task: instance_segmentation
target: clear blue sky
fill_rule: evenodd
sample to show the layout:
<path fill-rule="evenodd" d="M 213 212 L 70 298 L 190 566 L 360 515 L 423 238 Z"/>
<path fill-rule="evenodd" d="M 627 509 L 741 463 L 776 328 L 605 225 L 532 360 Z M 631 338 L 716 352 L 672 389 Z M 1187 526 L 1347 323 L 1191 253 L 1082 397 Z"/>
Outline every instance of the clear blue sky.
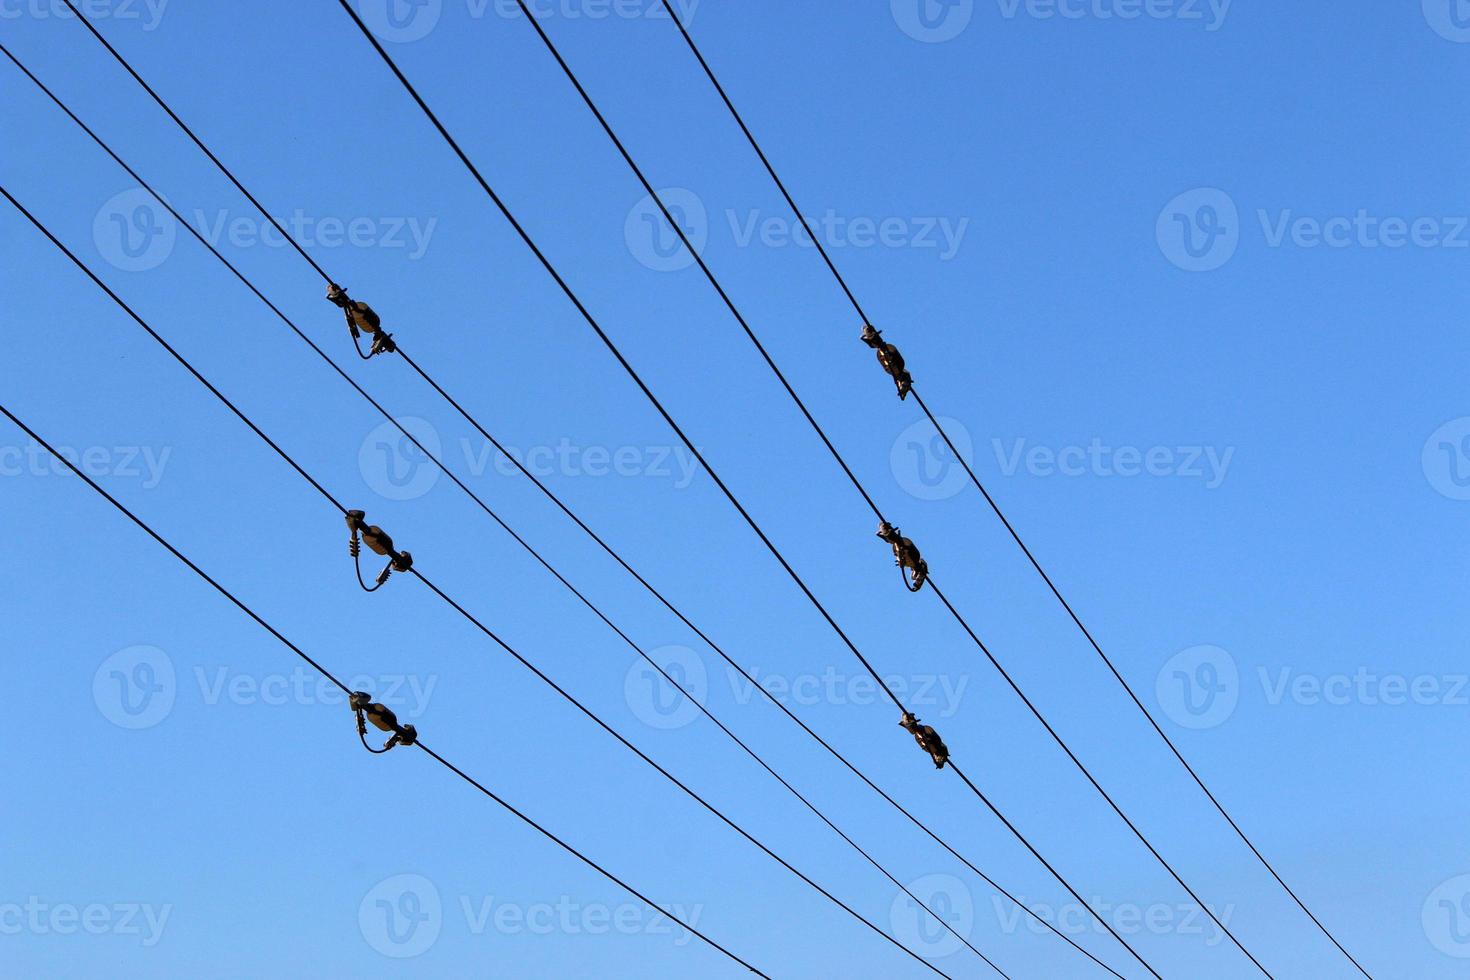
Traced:
<path fill-rule="evenodd" d="M 1470 844 L 1465 832 L 1466 520 L 1470 481 L 1463 92 L 1470 68 L 1470 12 L 1464 3 L 884 2 L 838 5 L 700 0 L 691 29 L 880 327 L 901 347 L 928 401 L 966 433 L 977 469 L 1147 703 L 1289 881 L 1377 977 L 1460 978 L 1470 956 Z M 307 682 L 290 654 L 9 428 L 0 431 L 8 732 L 0 810 L 0 972 L 8 976 L 736 976 L 739 972 L 413 752 L 363 753 L 348 710 Z M 406 349 L 735 657 L 989 874 L 1131 977 L 1140 973 L 949 774 L 936 774 L 832 634 L 596 341 L 332 1 L 204 4 L 98 0 L 95 23 L 353 294 L 372 303 Z M 888 978 L 921 970 L 695 807 L 406 577 L 367 597 L 353 583 L 342 520 L 10 209 L 2 210 L 6 403 L 326 666 L 388 698 L 430 743 L 587 852 L 775 976 Z M 903 592 L 869 514 L 699 274 L 666 248 L 633 180 L 527 24 L 480 0 L 363 1 L 364 16 L 626 353 L 864 651 L 917 705 L 992 797 L 1168 978 L 1235 978 L 1252 973 L 1080 778 L 930 595 Z M 1281 978 L 1354 976 L 1207 805 L 1072 626 L 861 345 L 858 323 L 667 20 L 644 17 L 652 1 L 545 0 L 545 25 L 659 187 L 670 187 L 714 268 L 848 460 L 1043 711 L 1234 932 Z M 451 485 L 385 435 L 375 415 L 7 63 L 2 182 L 335 494 L 389 530 L 425 572 L 622 731 L 796 865 L 956 977 L 990 976 L 717 732 L 654 688 L 629 651 Z M 505 475 L 470 428 L 393 358 L 359 364 L 319 281 L 79 26 L 47 0 L 2 0 L 4 41 L 384 403 L 439 445 L 453 468 L 767 759 L 1016 978 L 1100 975 L 908 825 L 728 671 L 517 476 Z"/>

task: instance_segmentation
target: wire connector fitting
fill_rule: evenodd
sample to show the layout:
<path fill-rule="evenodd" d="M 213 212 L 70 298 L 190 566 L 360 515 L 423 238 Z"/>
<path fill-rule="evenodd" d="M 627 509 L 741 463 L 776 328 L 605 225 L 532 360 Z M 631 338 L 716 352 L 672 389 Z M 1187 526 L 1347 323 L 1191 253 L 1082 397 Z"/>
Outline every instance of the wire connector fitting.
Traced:
<path fill-rule="evenodd" d="M 400 725 L 394 712 L 381 703 L 372 702 L 370 696 L 363 692 L 353 692 L 349 701 L 355 713 L 358 731 L 365 748 L 375 754 L 385 753 L 398 745 L 413 746 L 417 739 L 417 733 L 414 725 Z M 391 737 L 381 749 L 374 749 L 366 740 L 368 722 L 380 731 L 391 733 Z"/>
<path fill-rule="evenodd" d="M 366 592 L 374 592 L 385 583 L 393 572 L 407 572 L 413 567 L 412 555 L 406 551 L 400 552 L 395 550 L 392 538 L 378 526 L 365 524 L 365 511 L 351 510 L 344 516 L 350 531 L 349 552 L 357 565 L 358 580 Z M 389 562 L 376 579 L 376 584 L 369 589 L 363 581 L 360 568 L 361 544 L 365 544 L 374 553 L 388 558 Z"/>
<path fill-rule="evenodd" d="M 906 587 L 912 592 L 917 592 L 922 589 L 928 578 L 928 566 L 916 545 L 908 538 L 902 536 L 897 528 L 885 521 L 879 524 L 877 536 L 892 547 L 896 564 L 901 570 Z"/>
<path fill-rule="evenodd" d="M 352 300 L 344 288 L 334 283 L 329 283 L 326 299 L 343 310 L 348 328 L 360 356 L 366 360 L 378 354 L 395 352 L 396 348 L 391 335 L 381 330 L 381 319 L 366 302 Z M 364 332 L 373 338 L 369 352 L 364 355 L 358 341 Z"/>
<path fill-rule="evenodd" d="M 913 378 L 905 368 L 904 358 L 895 345 L 887 343 L 882 340 L 881 332 L 871 325 L 865 325 L 860 339 L 868 346 L 876 351 L 879 364 L 893 379 L 896 385 L 898 395 L 902 401 L 912 389 Z"/>
<path fill-rule="evenodd" d="M 912 734 L 918 744 L 934 761 L 936 769 L 942 769 L 949 758 L 949 750 L 933 727 L 922 724 L 913 713 L 904 712 L 899 725 Z"/>

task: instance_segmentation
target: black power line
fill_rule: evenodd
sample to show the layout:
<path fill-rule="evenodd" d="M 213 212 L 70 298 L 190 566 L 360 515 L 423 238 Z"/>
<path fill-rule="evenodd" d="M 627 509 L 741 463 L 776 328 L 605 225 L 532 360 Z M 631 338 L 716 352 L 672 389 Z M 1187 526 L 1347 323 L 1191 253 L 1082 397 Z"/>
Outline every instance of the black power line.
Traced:
<path fill-rule="evenodd" d="M 1113 976 L 1120 976 L 1117 972 L 1018 899 L 1013 894 L 991 878 L 949 844 L 875 783 L 763 687 L 740 665 L 691 621 L 660 592 L 629 564 L 514 456 L 446 391 L 399 347 L 397 351 L 415 372 L 432 387 L 488 440 L 507 459 L 578 526 L 652 595 L 715 651 L 720 657 L 758 690 L 774 705 L 784 713 L 875 792 L 937 843 L 983 880 L 1034 920 Z M 107 49 L 140 84 L 145 90 L 186 133 L 269 221 L 289 240 L 297 251 L 305 256 L 304 250 L 262 207 L 257 200 L 199 139 L 179 118 L 167 104 L 96 31 L 86 24 Z M 209 243 L 201 238 L 202 243 L 293 330 L 297 335 L 330 364 L 345 380 L 386 417 L 427 456 L 443 469 L 442 463 L 430 453 L 355 382 L 311 341 L 272 303 Z M 77 117 L 7 50 L 0 44 L 0 49 L 65 112 L 146 189 L 150 191 L 171 214 L 198 238 L 197 232 L 161 197 Z M 519 537 L 491 511 L 451 472 L 444 470 L 454 482 L 467 492 L 486 512 L 519 541 Z M 330 282 L 330 278 L 320 266 L 308 257 L 308 262 L 323 279 Z M 1081 902 L 1080 896 L 1066 881 L 1058 877 L 1059 881 Z M 654 663 L 655 668 L 673 683 L 671 678 Z M 1024 838 L 1019 838 L 1029 850 L 1031 846 Z M 574 592 L 585 604 L 586 600 L 573 588 Z M 1002 818 L 1015 834 L 1015 828 Z M 1103 926 L 1111 932 L 1111 928 L 1103 921 Z M 1054 869 L 1047 865 L 1048 870 L 1055 874 Z"/>
<path fill-rule="evenodd" d="M 859 650 L 728 487 L 648 386 L 487 181 L 429 106 L 346 0 L 338 0 L 340 5 L 462 163 L 591 328 L 730 502 L 834 631 L 894 703 L 907 716 L 906 708 Z M 1107 922 L 1094 913 L 1096 920 L 1154 975 L 1159 976 Z"/>
<path fill-rule="evenodd" d="M 1286 882 L 1206 784 L 1127 681 L 1064 596 L 954 444 L 948 433 L 914 388 L 915 399 L 954 457 L 1066 613 L 1170 751 L 1250 851 L 1323 935 L 1369 980 L 1371 976 Z M 855 311 L 865 324 L 872 322 L 818 236 L 814 234 L 806 218 L 672 5 L 666 0 L 661 0 L 666 12 L 790 208 L 814 243 L 824 263 Z"/>
<path fill-rule="evenodd" d="M 399 70 L 396 65 L 373 37 L 355 13 L 344 1 L 343 8 L 355 22 L 366 38 L 394 72 L 436 127 L 447 142 L 520 235 L 525 243 L 535 254 L 570 299 L 682 440 L 720 487 L 727 497 L 761 538 L 768 548 L 802 589 L 809 599 L 823 615 L 829 624 L 862 663 L 879 685 L 900 708 L 904 710 L 902 705 L 888 687 L 886 683 L 875 671 L 748 514 L 743 507 L 704 460 L 702 455 L 677 425 L 621 354 L 604 332 L 417 93 L 407 78 Z M 143 81 L 121 55 L 102 37 L 91 24 L 83 21 L 88 30 L 98 39 L 115 59 L 118 60 L 135 79 L 137 79 L 147 93 L 163 108 L 170 117 L 178 121 L 178 117 L 152 88 Z M 1058 880 L 1094 917 L 1105 930 L 1122 944 L 1152 975 L 1158 976 L 1157 972 L 1133 950 L 1132 947 L 1122 938 L 1113 927 L 1099 916 L 1085 902 L 1077 891 L 1064 879 L 1058 876 Z M 963 858 L 922 824 L 918 825 L 958 857 L 984 879 L 1013 902 L 1020 903 L 1010 894 L 981 872 L 971 863 Z M 411 361 L 408 363 L 455 407 L 473 423 L 480 432 L 488 437 L 488 434 L 439 386 L 432 381 L 418 366 Z M 183 127 L 186 133 L 226 175 L 234 183 L 244 191 L 238 179 L 224 167 L 189 128 Z M 1027 912 L 1039 921 L 1041 921 L 1056 934 L 1111 973 L 1117 973 L 1083 949 L 1049 923 L 1045 923 L 1032 910 L 1026 909 Z M 916 823 L 919 822 L 887 795 L 854 768 L 853 770 L 876 791 Z M 1016 835 L 1027 848 L 1034 850 L 1024 837 L 1020 837 L 1018 830 L 1009 821 L 1004 821 L 1009 830 Z M 331 280 L 315 262 L 310 263 L 325 281 L 331 282 Z M 263 209 L 262 212 L 284 236 L 287 233 Z M 260 210 L 260 205 L 254 197 L 246 193 L 247 198 Z M 993 805 L 982 796 L 982 802 L 994 809 Z M 293 246 L 299 251 L 305 251 L 293 240 Z M 798 721 L 804 729 L 815 736 L 808 727 Z M 522 472 L 530 475 L 523 466 L 518 465 Z M 1048 863 L 1047 868 L 1055 875 L 1056 872 Z M 850 767 L 853 768 L 845 759 L 840 760 Z M 504 453 L 504 449 L 497 444 L 497 448 Z M 973 784 L 966 782 L 974 790 Z M 748 677 L 742 669 L 741 673 Z"/>
<path fill-rule="evenodd" d="M 437 587 L 415 567 L 411 572 L 432 591 L 559 695 L 683 792 L 776 862 L 879 936 L 939 976 L 949 978 L 946 974 L 901 943 L 771 850 L 642 751 L 485 626 L 461 605 Z M 342 515 L 349 513 L 323 486 L 261 430 L 155 331 L 4 187 L 0 185 L 0 194 L 128 315 L 301 476 Z"/>
<path fill-rule="evenodd" d="M 792 386 L 668 207 L 549 36 L 522 0 L 516 0 L 523 14 L 614 146 L 719 297 L 846 476 L 881 523 L 887 525 L 884 514 Z M 952 604 L 936 590 L 944 606 L 1091 784 L 1152 855 L 1242 953 L 1269 979 L 1271 974 L 1185 881 L 1113 799 L 1014 681 Z M 645 386 L 645 392 L 662 413 L 662 408 Z"/>
<path fill-rule="evenodd" d="M 944 929 L 948 931 L 1003 977 L 1008 976 L 983 953 L 843 831 L 682 686 L 622 629 L 530 545 L 432 452 L 394 418 L 310 339 L 212 244 L 182 217 L 178 211 L 117 154 L 5 46 L 0 43 L 0 51 L 159 203 L 302 340 L 474 502 L 486 514 L 579 600 L 750 757 Z"/>
<path fill-rule="evenodd" d="M 14 424 L 176 558 L 326 679 L 350 696 L 352 692 L 334 675 L 289 640 L 267 621 L 219 583 L 47 442 L 4 406 L 0 404 L 0 412 Z M 656 903 L 506 801 L 422 742 L 416 740 L 416 744 L 433 759 L 525 823 L 610 881 L 617 885 L 651 908 L 663 911 Z M 691 925 L 683 922 L 669 912 L 663 913 L 717 951 L 758 976 L 768 976 Z"/>

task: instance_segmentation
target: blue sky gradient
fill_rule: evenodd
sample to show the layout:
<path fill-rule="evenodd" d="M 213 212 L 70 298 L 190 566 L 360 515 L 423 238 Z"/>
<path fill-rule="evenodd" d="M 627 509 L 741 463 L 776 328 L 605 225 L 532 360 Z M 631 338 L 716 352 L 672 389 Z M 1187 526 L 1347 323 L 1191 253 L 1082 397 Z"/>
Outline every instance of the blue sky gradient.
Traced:
<path fill-rule="evenodd" d="M 1470 857 L 1460 745 L 1467 711 L 1464 517 L 1470 494 L 1464 267 L 1470 248 L 1462 89 L 1470 72 L 1470 5 L 1090 0 L 828 4 L 683 0 L 692 32 L 878 326 L 901 348 L 929 404 L 956 424 L 977 471 L 1150 709 L 1289 882 L 1375 977 L 1462 978 L 1470 957 Z M 10 428 L 0 432 L 11 745 L 0 802 L 0 975 L 52 977 L 459 976 L 734 977 L 742 972 L 413 752 L 363 753 L 349 712 L 279 645 Z M 770 691 L 985 871 L 1126 976 L 1143 974 L 950 774 L 935 773 L 853 659 L 627 379 L 334 3 L 96 2 L 92 21 L 352 294 L 371 303 L 406 350 Z M 889 977 L 923 970 L 764 857 L 599 731 L 411 578 L 364 596 L 353 582 L 341 518 L 7 205 L 2 210 L 6 404 L 325 666 L 388 700 L 434 747 L 592 856 L 774 976 Z M 850 635 L 1029 838 L 1166 978 L 1239 978 L 1253 971 L 1104 805 L 930 594 L 906 594 L 863 504 L 672 236 L 528 25 L 500 0 L 362 0 L 363 16 L 616 342 Z M 861 327 L 673 28 L 649 0 L 541 0 L 542 22 L 849 463 L 1028 694 L 1178 870 L 1276 977 L 1357 976 L 1251 857 L 1140 717 L 989 511 L 857 339 Z M 636 743 L 774 850 L 953 977 L 993 976 L 634 659 L 635 655 L 413 450 L 7 62 L 2 183 L 328 489 L 392 533 L 428 576 Z M 1015 978 L 1103 975 L 1004 901 L 841 768 L 616 567 L 401 362 L 357 360 L 318 279 L 59 3 L 0 0 L 0 39 L 520 533 L 778 770 Z"/>

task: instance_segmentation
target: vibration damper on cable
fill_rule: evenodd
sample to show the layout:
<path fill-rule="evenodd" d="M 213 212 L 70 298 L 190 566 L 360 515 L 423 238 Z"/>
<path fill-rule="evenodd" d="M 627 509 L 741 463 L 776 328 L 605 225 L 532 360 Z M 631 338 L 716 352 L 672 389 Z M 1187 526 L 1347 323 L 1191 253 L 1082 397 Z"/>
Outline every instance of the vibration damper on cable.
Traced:
<path fill-rule="evenodd" d="M 896 565 L 900 568 L 907 588 L 912 592 L 920 592 L 928 577 L 928 567 L 919 550 L 909 538 L 902 536 L 897 528 L 885 521 L 879 524 L 877 536 L 892 546 Z"/>
<path fill-rule="evenodd" d="M 865 325 L 860 339 L 868 346 L 876 351 L 879 364 L 894 380 L 900 400 L 906 399 L 907 394 L 912 390 L 913 380 L 911 375 L 906 371 L 904 359 L 897 347 L 882 340 L 881 332 L 871 325 Z"/>
<path fill-rule="evenodd" d="M 344 288 L 332 282 L 328 288 L 327 299 L 343 310 L 348 328 L 360 357 L 366 360 L 378 354 L 396 352 L 396 347 L 391 335 L 381 330 L 380 318 L 367 303 L 351 299 Z M 369 352 L 364 355 L 358 341 L 363 332 L 373 337 Z"/>
<path fill-rule="evenodd" d="M 417 741 L 417 733 L 414 725 L 400 725 L 394 712 L 382 704 L 371 701 L 370 695 L 363 692 L 352 692 L 350 702 L 356 716 L 358 732 L 365 748 L 375 754 L 385 753 L 398 745 L 411 746 Z M 368 722 L 381 731 L 392 734 L 386 744 L 380 749 L 374 749 L 366 740 Z"/>
<path fill-rule="evenodd" d="M 358 581 L 365 591 L 372 592 L 381 587 L 394 571 L 407 572 L 413 567 L 412 555 L 406 551 L 400 552 L 395 550 L 392 538 L 378 526 L 365 524 L 365 513 L 360 510 L 351 510 L 346 513 L 346 520 L 350 533 L 349 551 L 357 567 Z M 368 587 L 363 580 L 360 565 L 361 544 L 365 544 L 374 553 L 388 558 L 389 562 L 378 576 L 374 586 Z"/>
<path fill-rule="evenodd" d="M 942 769 L 949 758 L 949 750 L 934 728 L 923 724 L 910 712 L 904 712 L 899 724 L 913 735 L 919 746 L 933 759 L 936 769 Z"/>

